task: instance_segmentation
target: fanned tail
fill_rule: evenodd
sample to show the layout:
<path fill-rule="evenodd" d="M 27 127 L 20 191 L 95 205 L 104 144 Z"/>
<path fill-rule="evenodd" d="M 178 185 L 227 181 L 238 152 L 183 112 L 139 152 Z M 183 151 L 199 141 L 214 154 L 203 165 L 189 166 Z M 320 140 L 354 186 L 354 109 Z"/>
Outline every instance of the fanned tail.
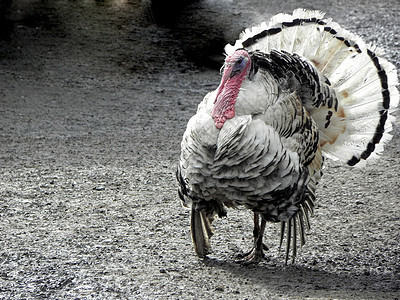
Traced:
<path fill-rule="evenodd" d="M 392 114 L 399 102 L 399 93 L 396 87 L 398 83 L 396 70 L 393 64 L 381 57 L 383 51 L 375 46 L 365 44 L 361 38 L 344 29 L 338 24 L 329 19 L 324 19 L 323 12 L 298 9 L 291 14 L 279 14 L 273 17 L 268 24 L 264 23 L 245 30 L 235 44 L 226 46 L 225 50 L 228 55 L 240 48 L 245 48 L 249 51 L 257 50 L 267 53 L 274 51 L 285 51 L 289 53 L 295 53 L 311 63 L 326 80 L 327 84 L 333 89 L 336 95 L 338 106 L 333 109 L 324 105 L 320 105 L 310 110 L 310 114 L 319 127 L 321 145 L 324 156 L 353 165 L 365 160 L 378 158 L 383 151 L 383 147 L 392 137 L 389 133 L 395 118 Z"/>
<path fill-rule="evenodd" d="M 209 239 L 212 235 L 212 230 L 210 221 L 206 214 L 204 210 L 199 211 L 192 207 L 191 216 L 191 233 L 192 239 L 194 246 L 195 251 L 198 257 L 202 258 L 206 257 L 206 255 L 210 253 L 211 249 Z"/>

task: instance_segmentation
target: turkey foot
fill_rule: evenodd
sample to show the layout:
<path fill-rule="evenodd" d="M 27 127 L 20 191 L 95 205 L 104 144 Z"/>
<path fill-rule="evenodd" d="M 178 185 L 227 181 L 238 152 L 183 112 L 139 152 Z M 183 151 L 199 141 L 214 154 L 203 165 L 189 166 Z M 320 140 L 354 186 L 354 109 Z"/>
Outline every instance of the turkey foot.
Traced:
<path fill-rule="evenodd" d="M 265 257 L 264 251 L 268 251 L 270 249 L 263 243 L 262 242 L 262 247 L 258 249 L 256 248 L 258 247 L 254 247 L 249 251 L 247 252 L 242 254 L 238 254 L 237 257 L 239 260 L 238 262 L 246 264 L 255 263 L 262 261 Z"/>
<path fill-rule="evenodd" d="M 264 250 L 267 251 L 270 249 L 262 242 L 263 236 L 265 230 L 266 222 L 262 217 L 261 220 L 261 226 L 259 220 L 260 217 L 258 213 L 254 213 L 254 228 L 253 232 L 254 240 L 254 247 L 248 252 L 243 254 L 239 254 L 238 257 L 242 259 L 240 262 L 249 263 L 255 263 L 259 262 L 265 258 Z"/>

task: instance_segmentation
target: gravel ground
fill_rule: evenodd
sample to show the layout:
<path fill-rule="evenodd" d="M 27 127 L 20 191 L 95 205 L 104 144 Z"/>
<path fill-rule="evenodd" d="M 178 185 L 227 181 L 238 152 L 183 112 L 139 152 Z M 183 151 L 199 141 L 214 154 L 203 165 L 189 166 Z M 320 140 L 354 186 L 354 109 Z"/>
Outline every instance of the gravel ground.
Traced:
<path fill-rule="evenodd" d="M 399 67 L 400 47 L 400 3 L 396 0 L 376 2 L 371 0 L 339 1 L 255 1 L 221 0 L 195 1 L 179 6 L 135 0 L 72 1 L 4 0 L 0 6 L 1 39 L 0 44 L 0 248 L 0 299 L 123 299 L 128 298 L 151 299 L 305 299 L 400 299 L 400 198 L 399 183 L 400 152 L 399 121 L 395 123 L 394 138 L 379 162 L 361 169 L 329 163 L 318 191 L 318 204 L 306 244 L 293 265 L 284 266 L 284 253 L 278 249 L 278 224 L 268 225 L 266 241 L 271 248 L 266 261 L 255 265 L 244 266 L 235 262 L 235 254 L 248 250 L 252 237 L 252 214 L 245 210 L 230 210 L 227 217 L 215 223 L 216 234 L 212 239 L 213 253 L 207 260 L 199 260 L 194 254 L 190 239 L 188 211 L 178 201 L 174 174 L 180 151 L 180 140 L 188 120 L 205 93 L 217 87 L 224 43 L 233 41 L 242 29 L 282 11 L 289 12 L 298 7 L 323 10 L 346 28 L 383 47 L 389 59 Z"/>

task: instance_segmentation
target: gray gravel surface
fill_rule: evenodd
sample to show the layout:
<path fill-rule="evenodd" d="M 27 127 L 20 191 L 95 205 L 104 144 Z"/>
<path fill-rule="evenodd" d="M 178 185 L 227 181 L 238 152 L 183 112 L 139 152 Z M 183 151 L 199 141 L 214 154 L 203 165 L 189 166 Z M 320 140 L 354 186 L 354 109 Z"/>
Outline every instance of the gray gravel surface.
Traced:
<path fill-rule="evenodd" d="M 265 240 L 270 247 L 267 261 L 247 267 L 235 262 L 235 255 L 248 250 L 252 239 L 252 215 L 247 210 L 230 210 L 227 217 L 215 222 L 216 235 L 211 240 L 214 252 L 207 260 L 199 260 L 194 254 L 190 238 L 188 212 L 178 201 L 174 174 L 180 151 L 180 140 L 188 120 L 205 93 L 217 87 L 224 43 L 233 42 L 242 29 L 280 12 L 289 12 L 298 7 L 323 10 L 344 27 L 359 34 L 368 42 L 376 42 L 386 50 L 388 59 L 400 68 L 400 3 L 396 0 L 378 2 L 369 0 L 339 1 L 253 1 L 223 0 L 193 1 L 179 9 L 139 0 L 67 1 L 9 0 L 1 2 L 0 82 L 0 299 L 7 299 L 164 299 L 400 299 L 400 199 L 399 182 L 400 151 L 399 122 L 395 123 L 394 138 L 379 162 L 361 169 L 329 163 L 318 191 L 318 203 L 306 244 L 293 265 L 284 266 L 284 253 L 278 249 L 279 225 L 269 224 Z"/>

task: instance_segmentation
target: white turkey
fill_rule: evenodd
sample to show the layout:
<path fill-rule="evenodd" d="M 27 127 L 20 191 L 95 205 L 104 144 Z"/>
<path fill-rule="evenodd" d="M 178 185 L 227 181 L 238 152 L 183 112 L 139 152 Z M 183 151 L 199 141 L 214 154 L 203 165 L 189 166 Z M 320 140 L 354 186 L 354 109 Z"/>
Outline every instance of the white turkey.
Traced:
<path fill-rule="evenodd" d="M 234 45 L 226 45 L 225 50 L 227 55 L 220 84 L 216 90 L 207 94 L 199 105 L 197 112 L 189 121 L 182 140 L 180 161 L 177 171 L 179 186 L 179 195 L 185 206 L 191 207 L 191 232 L 196 254 L 204 258 L 210 251 L 211 223 L 216 215 L 221 217 L 226 215 L 226 208 L 243 206 L 254 212 L 254 244 L 252 250 L 246 254 L 246 260 L 253 262 L 260 261 L 264 256 L 263 251 L 268 248 L 262 242 L 266 222 L 281 222 L 281 246 L 286 232 L 286 263 L 291 249 L 293 260 L 296 256 L 298 243 L 302 246 L 305 242 L 305 232 L 310 226 L 309 216 L 313 213 L 316 186 L 320 178 L 324 157 L 339 160 L 352 166 L 377 157 L 383 150 L 383 145 L 391 139 L 389 133 L 394 117 L 388 112 L 398 105 L 397 74 L 393 65 L 381 57 L 383 51 L 372 45 L 367 45 L 357 36 L 347 31 L 331 20 L 323 18 L 323 12 L 298 9 L 292 15 L 282 14 L 274 16 L 268 24 L 264 23 L 244 31 Z"/>

